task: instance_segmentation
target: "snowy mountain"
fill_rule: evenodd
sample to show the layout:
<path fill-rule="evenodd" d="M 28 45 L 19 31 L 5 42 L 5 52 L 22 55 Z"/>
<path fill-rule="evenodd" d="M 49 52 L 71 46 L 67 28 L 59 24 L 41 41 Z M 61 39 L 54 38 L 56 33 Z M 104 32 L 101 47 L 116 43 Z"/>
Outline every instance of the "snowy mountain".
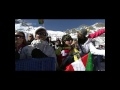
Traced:
<path fill-rule="evenodd" d="M 26 40 L 28 35 L 30 33 L 32 33 L 34 36 L 35 34 L 35 30 L 39 27 L 35 27 L 31 26 L 19 19 L 20 20 L 15 20 L 15 30 L 18 31 L 23 31 L 25 33 L 26 37 Z M 48 36 L 51 36 L 53 41 L 57 39 L 55 38 L 63 38 L 61 37 L 67 33 L 60 31 L 47 30 L 48 34 Z M 24 25 L 23 26 L 23 24 L 24 24 Z"/>
<path fill-rule="evenodd" d="M 77 32 L 76 34 L 77 31 L 83 29 L 81 28 L 86 28 L 86 27 L 90 29 L 89 33 L 87 34 L 92 33 L 98 30 L 98 29 L 105 28 L 105 24 L 103 23 L 96 23 L 90 26 L 86 25 L 81 25 L 78 27 L 68 30 L 64 31 L 65 32 L 59 31 L 47 30 L 49 36 L 51 36 L 53 41 L 57 39 L 55 38 L 63 38 L 61 37 L 67 33 L 71 35 L 73 39 L 74 37 L 76 40 L 77 36 Z M 23 31 L 25 33 L 26 37 L 27 40 L 27 38 L 29 33 L 32 33 L 34 36 L 35 30 L 39 27 L 34 27 L 30 24 L 20 19 L 15 19 L 15 30 L 18 31 Z M 105 43 L 105 34 L 104 34 L 100 37 L 98 37 L 94 40 L 98 41 L 99 44 L 101 44 Z"/>

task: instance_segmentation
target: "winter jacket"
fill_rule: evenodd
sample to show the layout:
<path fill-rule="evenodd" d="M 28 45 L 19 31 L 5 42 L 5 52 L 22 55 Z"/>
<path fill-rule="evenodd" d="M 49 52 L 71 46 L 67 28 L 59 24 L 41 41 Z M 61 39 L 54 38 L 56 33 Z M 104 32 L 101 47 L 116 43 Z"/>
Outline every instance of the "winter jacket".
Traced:
<path fill-rule="evenodd" d="M 43 53 L 49 57 L 54 57 L 56 61 L 57 66 L 58 66 L 57 59 L 55 52 L 52 46 L 49 45 L 47 41 L 39 40 L 33 40 L 31 43 L 32 46 L 41 50 Z"/>
<path fill-rule="evenodd" d="M 32 58 L 32 54 L 31 56 L 32 50 L 36 47 L 30 46 L 32 45 L 28 45 L 24 47 L 23 47 L 20 53 L 20 59 L 28 59 Z"/>
<path fill-rule="evenodd" d="M 89 39 L 82 45 L 81 45 L 84 53 L 88 53 L 90 50 L 91 54 L 96 55 L 101 55 L 105 56 L 105 50 L 100 50 L 95 48 L 95 47 L 91 41 L 93 39 Z"/>

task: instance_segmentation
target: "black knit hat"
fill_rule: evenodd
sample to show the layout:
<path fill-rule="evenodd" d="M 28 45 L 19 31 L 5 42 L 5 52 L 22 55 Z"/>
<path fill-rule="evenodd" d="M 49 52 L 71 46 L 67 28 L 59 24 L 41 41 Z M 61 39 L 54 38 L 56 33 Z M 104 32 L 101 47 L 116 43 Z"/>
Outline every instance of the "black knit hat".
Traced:
<path fill-rule="evenodd" d="M 72 40 L 72 37 L 68 34 L 64 35 L 63 34 L 62 41 L 62 42 L 68 40 Z"/>

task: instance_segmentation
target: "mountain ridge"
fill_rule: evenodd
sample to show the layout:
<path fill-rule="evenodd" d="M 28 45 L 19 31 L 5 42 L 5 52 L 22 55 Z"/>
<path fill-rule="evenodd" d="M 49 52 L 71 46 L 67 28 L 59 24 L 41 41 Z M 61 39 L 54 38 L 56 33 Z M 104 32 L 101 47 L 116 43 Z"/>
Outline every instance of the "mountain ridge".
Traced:
<path fill-rule="evenodd" d="M 89 33 L 87 34 L 92 33 L 98 30 L 99 29 L 105 28 L 105 23 L 97 22 L 95 24 L 91 25 L 86 25 L 84 24 L 79 26 L 75 28 L 72 28 L 68 30 L 62 31 L 55 31 L 47 29 L 48 35 L 51 36 L 53 41 L 57 38 L 62 38 L 62 36 L 66 34 L 70 34 L 73 38 L 77 38 L 77 31 L 82 29 L 83 28 L 88 28 L 91 30 L 88 32 Z M 29 33 L 32 33 L 34 35 L 35 30 L 39 27 L 34 27 L 26 22 L 20 19 L 15 19 L 15 30 L 18 31 L 23 31 L 26 35 L 26 40 Z M 99 39 L 99 40 L 104 38 L 105 36 L 105 34 L 104 34 L 100 36 Z"/>

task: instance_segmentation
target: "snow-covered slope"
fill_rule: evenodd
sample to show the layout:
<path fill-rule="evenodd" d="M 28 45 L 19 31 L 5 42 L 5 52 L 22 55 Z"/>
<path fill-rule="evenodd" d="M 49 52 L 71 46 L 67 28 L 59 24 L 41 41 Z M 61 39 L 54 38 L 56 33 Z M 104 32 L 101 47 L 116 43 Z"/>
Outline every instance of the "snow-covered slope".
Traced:
<path fill-rule="evenodd" d="M 35 32 L 35 30 L 39 27 L 34 27 L 29 25 L 20 19 L 17 19 L 15 22 L 15 30 L 19 31 L 23 31 L 25 34 L 26 36 L 26 40 L 27 38 L 29 33 L 32 33 L 34 36 Z M 90 26 L 84 25 L 74 28 L 74 30 L 80 30 L 82 28 L 89 27 L 90 29 L 89 33 L 87 34 L 92 33 L 99 29 L 104 28 L 106 27 L 101 23 L 96 23 Z M 51 36 L 53 41 L 57 39 L 55 38 L 63 38 L 61 37 L 67 33 L 60 31 L 47 30 L 49 36 Z M 105 35 L 102 35 L 102 37 L 98 37 L 95 39 L 98 43 L 99 44 L 104 44 L 105 42 Z M 72 38 L 76 39 L 77 37 L 77 33 L 72 33 L 70 30 L 71 33 L 69 34 L 73 37 Z"/>
<path fill-rule="evenodd" d="M 23 27 L 22 22 L 21 20 L 19 24 L 17 21 L 17 25 L 15 22 L 15 30 L 19 31 L 23 31 L 25 33 L 26 37 L 26 40 L 28 35 L 30 33 L 32 33 L 35 37 L 35 30 L 39 27 L 35 27 L 26 25 L 27 26 L 24 25 Z M 48 34 L 49 37 L 50 35 L 53 41 L 57 39 L 55 38 L 63 38 L 61 37 L 67 33 L 60 31 L 47 30 Z M 20 19 L 19 18 L 19 20 L 20 20 Z"/>

